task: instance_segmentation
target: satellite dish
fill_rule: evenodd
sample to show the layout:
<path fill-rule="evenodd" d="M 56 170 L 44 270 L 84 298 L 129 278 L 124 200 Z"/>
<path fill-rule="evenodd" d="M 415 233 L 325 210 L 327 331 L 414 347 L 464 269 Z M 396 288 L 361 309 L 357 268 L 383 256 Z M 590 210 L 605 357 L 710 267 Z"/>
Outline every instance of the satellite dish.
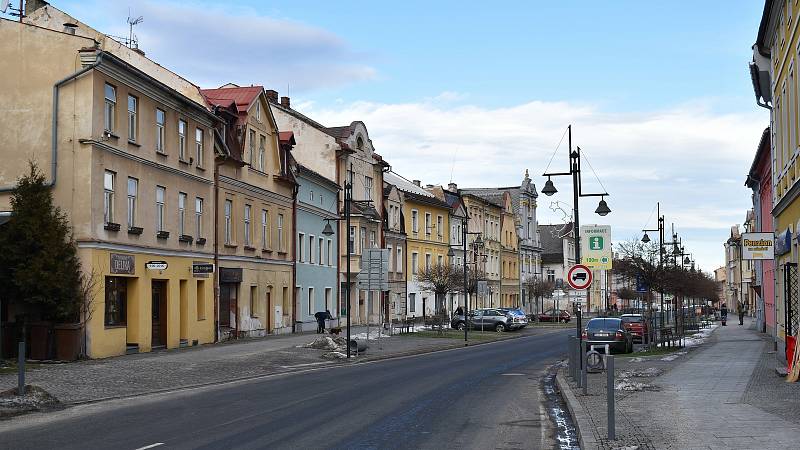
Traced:
<path fill-rule="evenodd" d="M 5 13 L 7 10 L 10 4 L 10 0 L 0 0 L 0 12 L 1 12 Z"/>

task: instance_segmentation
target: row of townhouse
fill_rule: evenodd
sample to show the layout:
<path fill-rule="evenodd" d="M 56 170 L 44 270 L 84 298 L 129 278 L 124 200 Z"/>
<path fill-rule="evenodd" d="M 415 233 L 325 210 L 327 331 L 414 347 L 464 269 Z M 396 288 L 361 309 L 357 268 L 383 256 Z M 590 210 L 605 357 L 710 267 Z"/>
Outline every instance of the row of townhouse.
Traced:
<path fill-rule="evenodd" d="M 800 103 L 800 74 L 796 73 L 800 57 L 800 31 L 797 26 L 800 6 L 796 0 L 765 0 L 750 67 L 751 78 L 757 104 L 769 111 L 769 126 L 762 133 L 745 183 L 753 192 L 753 207 L 745 219 L 745 231 L 775 233 L 775 260 L 754 261 L 750 264 L 741 262 L 741 231 L 738 226 L 732 228 L 730 237 L 726 243 L 726 268 L 717 272 L 717 279 L 723 286 L 723 295 L 729 309 L 743 301 L 757 320 L 758 328 L 773 337 L 778 357 L 784 361 L 800 330 L 800 281 L 797 264 L 800 259 L 800 175 L 798 157 L 800 153 L 800 129 L 798 107 Z"/>
<path fill-rule="evenodd" d="M 203 89 L 146 57 L 139 48 L 130 48 L 43 1 L 28 1 L 24 22 L 0 20 L 0 57 L 7 62 L 0 78 L 0 104 L 6 119 L 0 125 L 0 213 L 10 211 L 10 194 L 29 161 L 37 161 L 52 188 L 55 202 L 69 217 L 83 270 L 98 281 L 92 314 L 86 317 L 84 352 L 92 358 L 203 344 L 231 338 L 306 331 L 315 328 L 314 313 L 327 310 L 337 319 L 346 315 L 348 290 L 353 324 L 378 323 L 454 309 L 465 300 L 457 291 L 439 301 L 416 280 L 421 269 L 436 264 L 473 264 L 484 272 L 490 289 L 468 306 L 530 306 L 522 281 L 541 275 L 541 251 L 536 220 L 536 190 L 526 172 L 521 186 L 495 189 L 465 189 L 428 185 L 403 178 L 376 152 L 364 122 L 329 128 L 293 109 L 289 98 L 257 85 Z M 389 291 L 360 290 L 355 280 L 365 249 L 380 248 L 389 251 Z M 1 299 L 0 324 L 7 325 L 35 313 L 8 299 Z M 344 223 L 344 185 L 353 186 L 349 230 Z M 349 252 L 351 279 L 346 277 Z"/>

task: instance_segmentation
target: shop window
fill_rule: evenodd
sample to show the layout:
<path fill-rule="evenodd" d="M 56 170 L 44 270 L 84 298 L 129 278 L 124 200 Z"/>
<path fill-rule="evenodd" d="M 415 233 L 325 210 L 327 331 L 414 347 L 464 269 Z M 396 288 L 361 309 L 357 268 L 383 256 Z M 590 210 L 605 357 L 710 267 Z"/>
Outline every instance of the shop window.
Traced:
<path fill-rule="evenodd" d="M 127 292 L 127 279 L 123 277 L 106 277 L 105 282 L 105 326 L 117 326 L 126 324 Z"/>

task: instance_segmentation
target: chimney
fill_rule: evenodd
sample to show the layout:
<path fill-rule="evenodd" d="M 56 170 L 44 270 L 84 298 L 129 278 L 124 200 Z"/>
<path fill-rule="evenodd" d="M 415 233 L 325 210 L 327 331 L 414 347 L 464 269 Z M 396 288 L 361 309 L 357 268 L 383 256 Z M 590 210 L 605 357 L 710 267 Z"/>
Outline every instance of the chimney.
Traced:
<path fill-rule="evenodd" d="M 266 90 L 266 95 L 270 103 L 278 103 L 278 92 L 274 90 Z"/>
<path fill-rule="evenodd" d="M 448 184 L 448 190 L 454 192 L 458 192 L 458 188 L 456 183 L 451 182 L 451 183 Z"/>
<path fill-rule="evenodd" d="M 421 186 L 421 181 L 419 180 L 412 180 L 413 184 L 417 186 Z"/>
<path fill-rule="evenodd" d="M 281 106 L 286 107 L 284 108 L 290 109 L 290 99 L 288 96 L 284 96 L 280 98 L 280 102 Z"/>

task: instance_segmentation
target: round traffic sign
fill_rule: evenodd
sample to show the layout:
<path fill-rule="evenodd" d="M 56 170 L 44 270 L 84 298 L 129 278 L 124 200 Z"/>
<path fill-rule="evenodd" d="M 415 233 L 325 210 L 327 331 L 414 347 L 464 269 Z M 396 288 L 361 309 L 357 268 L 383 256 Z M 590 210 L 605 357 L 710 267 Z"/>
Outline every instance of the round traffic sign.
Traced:
<path fill-rule="evenodd" d="M 578 290 L 585 290 L 592 284 L 592 272 L 586 265 L 578 264 L 570 268 L 567 275 L 567 281 L 572 288 Z"/>

